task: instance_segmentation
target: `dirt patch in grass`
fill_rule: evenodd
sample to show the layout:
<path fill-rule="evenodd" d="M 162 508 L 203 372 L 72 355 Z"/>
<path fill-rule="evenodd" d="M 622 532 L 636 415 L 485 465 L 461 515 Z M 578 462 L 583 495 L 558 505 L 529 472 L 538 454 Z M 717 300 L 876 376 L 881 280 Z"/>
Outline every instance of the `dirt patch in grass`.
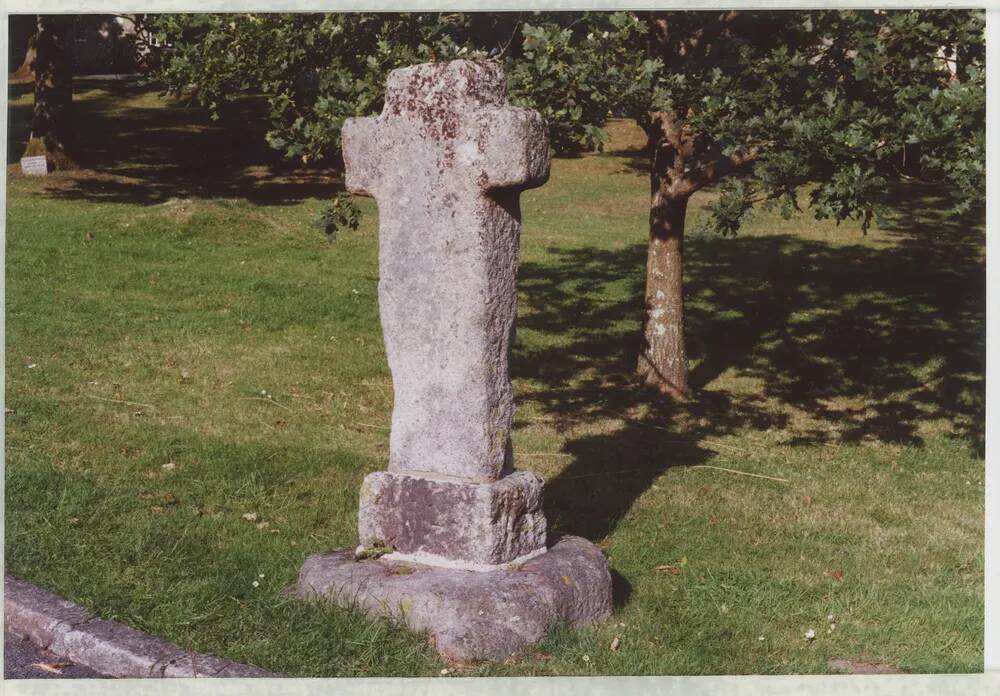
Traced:
<path fill-rule="evenodd" d="M 878 662 L 870 662 L 857 660 L 843 659 L 832 659 L 828 661 L 828 665 L 831 670 L 848 674 L 901 674 L 904 673 L 888 663 Z"/>

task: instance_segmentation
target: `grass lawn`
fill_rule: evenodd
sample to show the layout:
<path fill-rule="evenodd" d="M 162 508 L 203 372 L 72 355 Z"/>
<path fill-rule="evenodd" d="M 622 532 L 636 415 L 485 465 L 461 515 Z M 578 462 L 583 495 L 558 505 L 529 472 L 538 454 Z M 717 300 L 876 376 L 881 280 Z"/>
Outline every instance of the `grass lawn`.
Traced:
<path fill-rule="evenodd" d="M 546 477 L 546 510 L 552 531 L 585 535 L 605 548 L 615 575 L 618 607 L 612 621 L 586 630 L 558 632 L 517 661 L 452 670 L 460 675 L 824 673 L 832 660 L 879 661 L 906 672 L 969 672 L 982 670 L 983 610 L 985 277 L 982 215 L 956 219 L 938 190 L 914 187 L 899 191 L 892 211 L 866 237 L 855 227 L 761 211 L 735 239 L 700 231 L 711 192 L 700 193 L 689 208 L 687 290 L 692 383 L 700 397 L 690 404 L 669 404 L 631 384 L 642 302 L 648 187 L 633 126 L 619 122 L 607 153 L 554 161 L 550 183 L 524 194 L 518 332 L 512 365 L 518 409 L 513 436 L 516 462 Z M 331 245 L 309 222 L 337 186 L 333 171 L 295 171 L 266 152 L 250 104 L 238 130 L 216 125 L 135 85 L 81 85 L 75 109 L 89 170 L 31 179 L 8 167 L 6 259 L 6 570 L 98 612 L 190 648 L 298 676 L 438 675 L 443 667 L 425 638 L 345 610 L 304 606 L 282 596 L 307 554 L 355 545 L 358 486 L 366 473 L 386 466 L 392 393 L 377 312 L 377 218 L 374 203 L 365 199 L 362 228 Z M 12 95 L 9 164 L 17 161 L 30 110 L 31 95 Z"/>

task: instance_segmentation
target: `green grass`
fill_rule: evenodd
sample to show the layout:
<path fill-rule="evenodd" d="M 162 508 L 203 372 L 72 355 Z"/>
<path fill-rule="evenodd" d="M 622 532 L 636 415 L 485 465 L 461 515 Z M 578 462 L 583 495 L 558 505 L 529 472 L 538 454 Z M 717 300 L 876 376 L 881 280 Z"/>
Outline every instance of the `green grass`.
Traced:
<path fill-rule="evenodd" d="M 549 184 L 524 194 L 518 336 L 512 365 L 518 410 L 513 437 L 517 462 L 547 478 L 546 511 L 553 531 L 585 535 L 604 547 L 615 573 L 618 606 L 613 620 L 586 630 L 556 632 L 531 653 L 507 664 L 464 667 L 452 675 L 826 673 L 829 659 L 880 661 L 913 673 L 982 670 L 984 254 L 982 219 L 955 219 L 937 190 L 900 189 L 891 214 L 866 236 L 850 226 L 761 212 L 737 238 L 721 239 L 700 231 L 708 191 L 690 205 L 687 282 L 692 381 L 700 397 L 690 404 L 665 403 L 631 383 L 641 305 L 648 189 L 631 126 L 616 122 L 609 153 L 555 161 Z M 378 323 L 376 210 L 365 200 L 362 228 L 331 245 L 308 223 L 338 184 L 331 170 L 296 171 L 272 159 L 252 129 L 228 130 L 137 87 L 92 85 L 78 97 L 79 122 L 91 169 L 28 180 L 9 167 L 7 224 L 6 565 L 8 571 L 116 619 L 191 648 L 299 676 L 437 675 L 443 666 L 424 638 L 342 609 L 305 607 L 282 596 L 308 553 L 355 545 L 357 493 L 363 475 L 386 465 L 392 392 Z M 12 100 L 12 163 L 30 107 L 30 94 Z"/>

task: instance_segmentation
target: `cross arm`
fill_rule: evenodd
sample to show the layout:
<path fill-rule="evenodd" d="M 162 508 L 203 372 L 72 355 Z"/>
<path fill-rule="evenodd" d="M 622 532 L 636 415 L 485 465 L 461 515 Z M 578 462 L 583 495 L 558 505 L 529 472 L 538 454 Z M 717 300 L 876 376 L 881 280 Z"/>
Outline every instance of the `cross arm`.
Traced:
<path fill-rule="evenodd" d="M 547 126 L 539 113 L 532 110 L 506 106 L 498 109 L 487 109 L 482 112 L 480 139 L 483 156 L 483 170 L 478 178 L 483 191 L 509 187 L 529 188 L 539 186 L 548 181 L 550 164 L 549 142 Z"/>

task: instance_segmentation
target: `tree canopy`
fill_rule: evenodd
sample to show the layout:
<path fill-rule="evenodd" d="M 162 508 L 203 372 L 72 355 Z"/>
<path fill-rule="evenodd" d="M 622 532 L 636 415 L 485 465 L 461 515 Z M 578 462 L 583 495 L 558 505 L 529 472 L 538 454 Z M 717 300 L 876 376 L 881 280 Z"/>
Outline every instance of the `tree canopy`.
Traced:
<path fill-rule="evenodd" d="M 160 40 L 174 44 L 156 77 L 174 94 L 182 95 L 211 110 L 215 117 L 224 117 L 226 102 L 251 92 L 266 96 L 270 109 L 269 143 L 289 156 L 311 161 L 339 153 L 339 132 L 345 118 L 378 112 L 381 108 L 388 71 L 418 62 L 466 57 L 505 60 L 513 101 L 539 109 L 549 122 L 554 147 L 560 152 L 600 146 L 601 128 L 615 104 L 619 85 L 629 78 L 621 72 L 624 61 L 608 61 L 613 27 L 610 15 L 554 13 L 459 13 L 441 14 L 335 13 L 327 14 L 217 14 L 159 15 L 152 20 Z"/>
<path fill-rule="evenodd" d="M 727 12 L 706 19 L 700 12 L 644 17 L 649 33 L 649 68 L 642 73 L 649 80 L 634 92 L 630 110 L 656 136 L 668 141 L 685 164 L 674 184 L 679 191 L 699 188 L 734 173 L 746 174 L 745 183 L 730 184 L 715 211 L 720 231 L 736 231 L 741 214 L 760 197 L 797 207 L 796 189 L 808 182 L 817 183 L 808 200 L 819 217 L 858 218 L 866 228 L 890 181 L 908 173 L 951 184 L 965 208 L 984 194 L 984 78 L 982 13 L 927 11 L 874 12 L 824 11 L 767 13 Z M 907 151 L 918 161 L 904 162 Z"/>

